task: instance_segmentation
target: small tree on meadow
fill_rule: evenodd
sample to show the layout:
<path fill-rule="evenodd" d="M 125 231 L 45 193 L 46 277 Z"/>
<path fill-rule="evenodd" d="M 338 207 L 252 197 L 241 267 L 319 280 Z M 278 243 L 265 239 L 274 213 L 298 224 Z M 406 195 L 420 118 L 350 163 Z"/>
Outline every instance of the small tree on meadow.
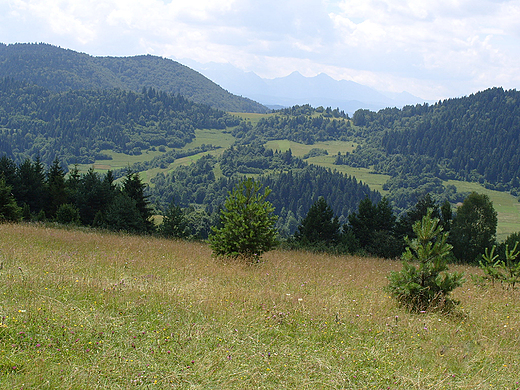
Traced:
<path fill-rule="evenodd" d="M 212 228 L 213 233 L 209 237 L 210 245 L 215 255 L 234 258 L 242 257 L 249 260 L 257 261 L 263 253 L 273 248 L 277 243 L 277 232 L 275 228 L 277 217 L 273 214 L 274 208 L 271 203 L 266 200 L 271 191 L 267 186 L 263 194 L 259 193 L 262 185 L 249 178 L 240 182 L 228 195 L 220 215 L 222 228 Z"/>
<path fill-rule="evenodd" d="M 401 304 L 407 307 L 412 311 L 421 311 L 433 309 L 449 309 L 453 301 L 449 299 L 449 293 L 463 284 L 463 273 L 447 273 L 448 268 L 447 261 L 451 253 L 452 246 L 446 242 L 448 235 L 439 224 L 439 218 L 432 218 L 432 209 L 429 209 L 425 216 L 414 224 L 413 228 L 416 238 L 412 240 L 406 239 L 407 247 L 403 255 L 403 269 L 398 272 L 392 272 L 390 276 L 390 282 L 388 289 L 393 296 Z M 411 263 L 415 262 L 417 266 Z"/>

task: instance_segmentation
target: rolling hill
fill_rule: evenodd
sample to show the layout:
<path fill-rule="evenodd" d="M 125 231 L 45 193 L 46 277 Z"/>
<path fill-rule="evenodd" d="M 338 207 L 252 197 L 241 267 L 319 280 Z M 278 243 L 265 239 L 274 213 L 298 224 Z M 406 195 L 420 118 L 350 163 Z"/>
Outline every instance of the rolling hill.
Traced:
<path fill-rule="evenodd" d="M 267 108 L 252 100 L 231 94 L 199 73 L 170 59 L 148 55 L 129 57 L 96 57 L 47 44 L 0 44 L 0 77 L 8 77 L 33 83 L 55 92 L 71 90 L 110 89 L 115 88 L 137 92 L 149 87 L 169 93 L 179 94 L 192 101 L 205 104 L 225 111 L 244 112 L 266 112 Z"/>

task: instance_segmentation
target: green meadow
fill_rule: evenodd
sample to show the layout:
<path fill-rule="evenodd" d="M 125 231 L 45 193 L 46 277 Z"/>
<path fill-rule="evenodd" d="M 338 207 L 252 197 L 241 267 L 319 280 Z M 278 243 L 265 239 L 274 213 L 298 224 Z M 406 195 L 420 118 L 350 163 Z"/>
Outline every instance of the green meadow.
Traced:
<path fill-rule="evenodd" d="M 126 389 L 130 388 L 231 389 L 520 389 L 520 338 L 520 290 L 481 284 L 471 277 L 482 273 L 475 267 L 452 266 L 452 270 L 465 271 L 467 282 L 453 294 L 461 303 L 452 314 L 429 313 L 409 314 L 384 292 L 389 271 L 401 269 L 400 262 L 374 258 L 339 256 L 275 250 L 264 255 L 263 262 L 254 265 L 214 259 L 207 244 L 26 224 L 1 224 L 0 230 L 0 383 L 4 389 Z"/>

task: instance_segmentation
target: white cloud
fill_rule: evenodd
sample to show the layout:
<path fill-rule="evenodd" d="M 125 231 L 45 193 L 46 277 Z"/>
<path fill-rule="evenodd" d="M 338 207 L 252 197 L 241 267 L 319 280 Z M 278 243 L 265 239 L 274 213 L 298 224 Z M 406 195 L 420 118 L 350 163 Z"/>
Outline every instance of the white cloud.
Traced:
<path fill-rule="evenodd" d="M 513 0 L 360 0 L 207 0 L 173 1 L 148 0 L 0 0 L 0 41 L 5 43 L 42 41 L 95 55 L 132 55 L 148 53 L 176 58 L 190 58 L 200 62 L 228 62 L 245 70 L 252 70 L 265 77 L 285 76 L 295 70 L 309 76 L 324 72 L 336 78 L 350 79 L 380 89 L 405 90 L 423 97 L 435 99 L 470 93 L 496 85 L 512 88 L 520 88 L 520 2 Z"/>

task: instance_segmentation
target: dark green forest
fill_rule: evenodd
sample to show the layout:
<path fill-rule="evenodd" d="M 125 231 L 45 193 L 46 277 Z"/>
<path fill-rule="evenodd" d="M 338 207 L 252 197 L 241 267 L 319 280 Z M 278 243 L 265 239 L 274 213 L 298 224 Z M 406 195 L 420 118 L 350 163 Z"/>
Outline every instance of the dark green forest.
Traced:
<path fill-rule="evenodd" d="M 499 190 L 509 190 L 516 195 L 520 188 L 520 92 L 513 90 L 506 91 L 501 88 L 493 88 L 465 97 L 445 100 L 432 105 L 407 106 L 402 109 L 384 109 L 376 113 L 365 110 L 358 110 L 353 117 L 353 124 L 362 128 L 366 137 L 366 143 L 353 153 L 339 158 L 336 163 L 356 166 L 373 167 L 374 171 L 395 176 L 421 176 L 426 174 L 442 179 L 453 179 L 479 182 L 489 188 Z"/>
<path fill-rule="evenodd" d="M 264 142 L 270 140 L 286 139 L 297 142 L 311 145 L 319 141 L 338 140 L 348 140 L 358 134 L 352 127 L 347 115 L 342 110 L 320 107 L 315 109 L 309 105 L 302 105 L 276 111 L 276 115 L 263 118 L 254 126 L 249 123 L 243 123 L 233 130 L 233 135 L 237 139 L 237 143 L 246 144 L 253 142 Z"/>
<path fill-rule="evenodd" d="M 0 78 L 8 77 L 38 85 L 55 92 L 62 92 L 73 90 L 119 89 L 140 92 L 143 87 L 156 89 L 171 94 L 180 95 L 192 101 L 230 112 L 267 112 L 266 108 L 257 102 L 231 94 L 199 73 L 173 60 L 150 55 L 127 57 L 96 57 L 47 44 L 14 44 L 6 45 L 0 43 Z"/>
<path fill-rule="evenodd" d="M 222 129 L 239 124 L 239 119 L 224 112 L 205 105 L 194 103 L 179 95 L 173 95 L 150 88 L 137 92 L 114 89 L 110 90 L 70 91 L 55 93 L 41 87 L 5 78 L 0 80 L 0 152 L 18 161 L 39 156 L 44 163 L 49 164 L 57 157 L 66 164 L 83 163 L 92 163 L 97 159 L 109 158 L 101 153 L 102 149 L 131 154 L 138 154 L 153 147 L 181 148 L 195 138 L 195 129 L 213 128 Z"/>

